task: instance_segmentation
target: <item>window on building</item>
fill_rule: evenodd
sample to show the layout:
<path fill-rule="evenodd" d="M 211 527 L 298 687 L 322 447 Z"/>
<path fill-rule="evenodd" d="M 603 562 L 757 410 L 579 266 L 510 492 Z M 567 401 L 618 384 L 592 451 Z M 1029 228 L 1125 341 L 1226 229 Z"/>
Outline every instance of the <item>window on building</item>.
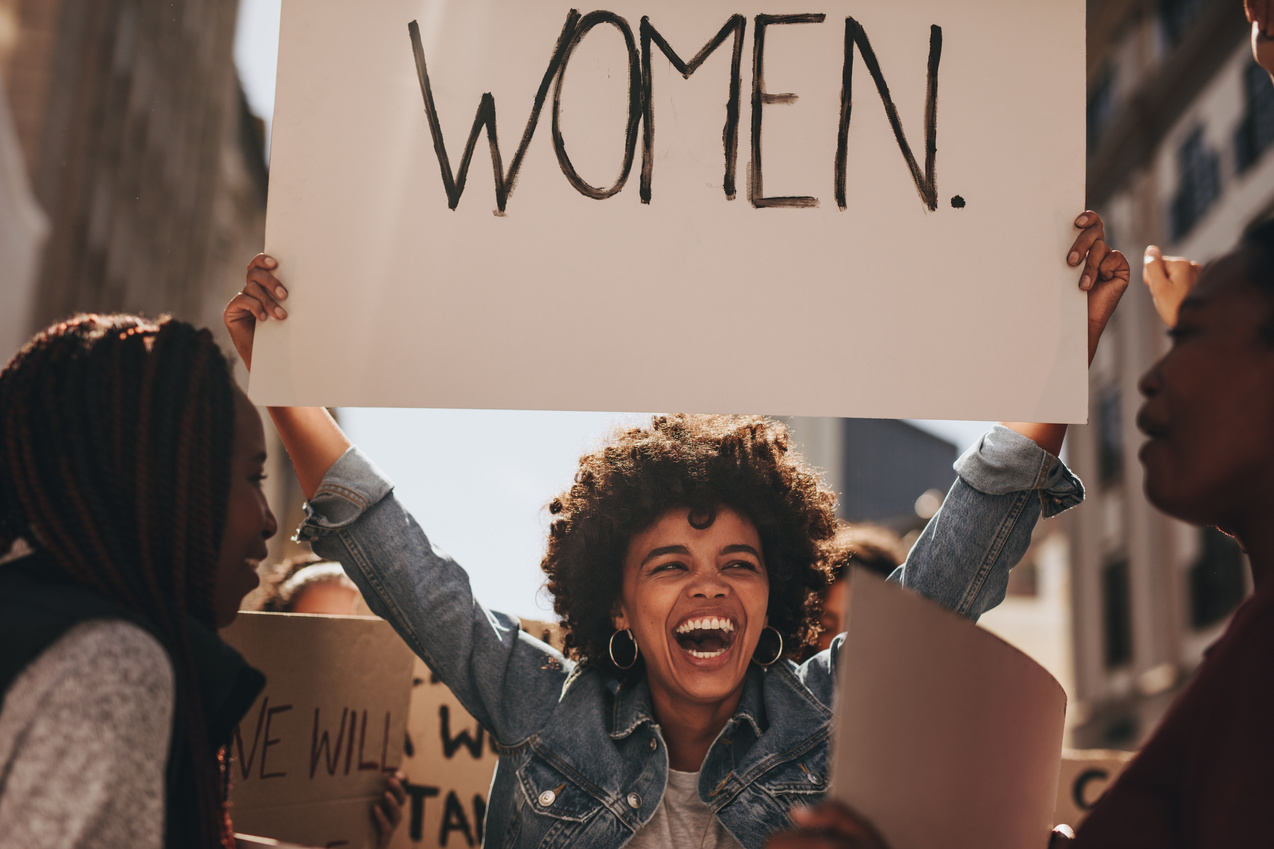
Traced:
<path fill-rule="evenodd" d="M 1192 132 L 1181 145 L 1178 152 L 1179 187 L 1171 205 L 1170 215 L 1172 240 L 1178 240 L 1187 234 L 1215 202 L 1220 193 L 1219 160 L 1217 154 L 1206 146 L 1203 137 L 1203 128 L 1199 127 Z"/>
<path fill-rule="evenodd" d="M 1114 668 L 1127 664 L 1132 658 L 1131 597 L 1128 559 L 1121 557 L 1108 562 L 1103 568 L 1102 577 L 1104 634 L 1104 660 L 1107 668 Z"/>
<path fill-rule="evenodd" d="M 1159 19 L 1166 40 L 1169 46 L 1174 47 L 1181 42 L 1189 31 L 1190 25 L 1206 4 L 1206 0 L 1159 0 Z"/>
<path fill-rule="evenodd" d="M 1101 74 L 1097 83 L 1090 93 L 1087 105 L 1087 149 L 1090 154 L 1097 146 L 1103 131 L 1115 113 L 1114 90 L 1114 76 L 1112 71 L 1108 69 Z"/>
<path fill-rule="evenodd" d="M 1254 62 L 1249 62 L 1244 73 L 1245 105 L 1244 116 L 1235 133 L 1236 170 L 1240 173 L 1244 172 L 1259 159 L 1261 154 L 1274 140 L 1274 86 L 1271 86 L 1268 73 Z"/>
<path fill-rule="evenodd" d="M 1191 615 L 1191 622 L 1194 628 L 1208 627 L 1224 619 L 1242 600 L 1246 592 L 1243 557 L 1238 544 L 1231 538 L 1211 528 L 1201 530 L 1201 555 L 1189 571 Z"/>
<path fill-rule="evenodd" d="M 1124 459 L 1123 455 L 1121 409 L 1121 396 L 1117 387 L 1111 386 L 1103 390 L 1099 398 L 1097 414 L 1099 470 L 1101 483 L 1108 486 L 1119 481 L 1123 471 Z"/>

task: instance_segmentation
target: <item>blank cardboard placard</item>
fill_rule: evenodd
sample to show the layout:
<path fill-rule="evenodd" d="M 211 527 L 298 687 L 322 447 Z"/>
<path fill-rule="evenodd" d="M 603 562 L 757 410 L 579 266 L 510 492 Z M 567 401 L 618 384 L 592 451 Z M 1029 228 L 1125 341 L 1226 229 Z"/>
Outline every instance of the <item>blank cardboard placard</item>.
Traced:
<path fill-rule="evenodd" d="M 1083 422 L 1087 409 L 1085 297 L 1064 260 L 1084 198 L 1085 17 L 1080 0 L 961 0 L 692 3 L 624 0 L 577 11 L 560 0 L 393 0 L 355 6 L 341 0 L 286 0 L 283 5 L 266 242 L 290 291 L 287 322 L 268 321 L 257 333 L 250 393 L 258 403 L 580 410 L 658 410 Z"/>
<path fill-rule="evenodd" d="M 1024 654 L 973 623 L 916 594 L 855 567 L 852 577 L 847 632 L 842 650 L 832 793 L 874 823 L 892 849 L 1014 849 L 1047 845 L 1053 821 L 1066 700 L 1063 689 L 1049 673 Z"/>
<path fill-rule="evenodd" d="M 268 678 L 266 688 L 240 724 L 232 740 L 232 815 L 237 831 L 309 845 L 363 847 L 376 845 L 371 807 L 384 791 L 387 777 L 398 768 L 402 756 L 411 686 L 412 653 L 387 623 L 378 618 L 242 612 L 220 635 Z"/>

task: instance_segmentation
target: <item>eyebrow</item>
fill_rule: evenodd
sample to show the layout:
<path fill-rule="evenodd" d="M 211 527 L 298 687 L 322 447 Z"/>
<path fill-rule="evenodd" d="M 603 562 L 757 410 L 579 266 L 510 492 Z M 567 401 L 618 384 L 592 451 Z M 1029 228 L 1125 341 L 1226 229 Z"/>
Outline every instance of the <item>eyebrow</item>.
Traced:
<path fill-rule="evenodd" d="M 687 547 L 683 545 L 677 544 L 653 548 L 643 559 L 640 565 L 643 566 L 652 560 L 668 554 L 679 554 L 688 555 L 689 551 Z"/>
<path fill-rule="evenodd" d="M 665 555 L 672 554 L 689 555 L 689 550 L 685 545 L 675 544 L 652 549 L 643 559 L 639 565 L 643 566 L 652 560 Z M 725 546 L 721 549 L 721 554 L 748 553 L 760 559 L 760 555 L 753 546 L 745 544 L 733 544 Z"/>

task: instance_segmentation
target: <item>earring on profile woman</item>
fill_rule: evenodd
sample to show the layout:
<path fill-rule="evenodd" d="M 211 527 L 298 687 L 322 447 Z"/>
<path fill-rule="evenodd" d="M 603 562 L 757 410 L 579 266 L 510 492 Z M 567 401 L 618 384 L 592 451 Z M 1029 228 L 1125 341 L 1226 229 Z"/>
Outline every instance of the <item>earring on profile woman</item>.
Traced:
<path fill-rule="evenodd" d="M 613 664 L 620 670 L 626 670 L 630 669 L 635 665 L 640 654 L 639 648 L 632 633 L 631 629 L 617 629 L 612 635 L 608 644 L 608 653 Z M 633 655 L 631 661 L 626 665 L 620 664 L 616 659 L 614 650 L 615 638 L 622 633 L 627 634 L 627 639 L 631 642 Z"/>
<path fill-rule="evenodd" d="M 762 631 L 762 635 L 767 631 L 773 631 L 778 641 L 778 649 L 771 659 L 763 662 L 757 658 L 755 648 L 754 650 L 752 660 L 763 668 L 767 668 L 776 662 L 783 656 L 784 648 L 784 643 L 782 635 L 777 628 L 767 625 Z M 758 640 L 758 648 L 760 645 L 760 640 Z"/>

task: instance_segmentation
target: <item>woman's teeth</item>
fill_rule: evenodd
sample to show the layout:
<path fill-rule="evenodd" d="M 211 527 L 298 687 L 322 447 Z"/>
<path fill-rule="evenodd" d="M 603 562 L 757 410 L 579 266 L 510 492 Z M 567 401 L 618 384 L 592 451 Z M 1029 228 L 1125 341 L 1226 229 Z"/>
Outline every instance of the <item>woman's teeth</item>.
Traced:
<path fill-rule="evenodd" d="M 685 621 L 673 630 L 679 646 L 694 658 L 709 659 L 717 657 L 727 652 L 732 643 L 735 626 L 731 620 L 721 617 L 701 617 Z"/>
<path fill-rule="evenodd" d="M 720 630 L 729 633 L 734 631 L 735 625 L 729 619 L 714 617 L 707 617 L 688 620 L 675 629 L 675 633 L 679 635 L 695 631 Z"/>

